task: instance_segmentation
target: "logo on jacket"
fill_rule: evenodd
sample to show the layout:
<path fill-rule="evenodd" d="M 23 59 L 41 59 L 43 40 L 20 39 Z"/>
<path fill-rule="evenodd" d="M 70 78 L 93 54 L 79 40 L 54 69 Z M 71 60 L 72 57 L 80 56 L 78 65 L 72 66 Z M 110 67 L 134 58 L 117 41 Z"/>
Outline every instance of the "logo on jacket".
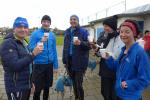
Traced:
<path fill-rule="evenodd" d="M 101 46 L 99 47 L 103 48 L 104 44 L 105 43 L 101 43 Z"/>
<path fill-rule="evenodd" d="M 129 64 L 130 62 L 129 58 L 126 58 L 126 60 Z"/>
<path fill-rule="evenodd" d="M 13 49 L 9 49 L 9 52 L 13 52 Z"/>

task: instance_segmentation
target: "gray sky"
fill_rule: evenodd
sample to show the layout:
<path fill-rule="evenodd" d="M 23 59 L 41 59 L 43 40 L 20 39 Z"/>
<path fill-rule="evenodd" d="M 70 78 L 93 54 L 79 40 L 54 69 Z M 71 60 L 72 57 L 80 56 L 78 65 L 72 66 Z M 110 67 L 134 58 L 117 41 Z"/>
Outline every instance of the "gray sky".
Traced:
<path fill-rule="evenodd" d="M 68 26 L 69 28 L 69 19 L 70 15 L 75 14 L 79 16 L 80 20 L 80 24 L 82 24 L 83 20 L 88 18 L 87 17 L 87 16 L 91 16 L 91 17 L 96 14 L 93 13 L 99 12 L 103 15 L 104 15 L 101 11 L 104 9 L 120 2 L 124 0 L 1 0 L 0 13 L 1 11 L 0 20 L 0 27 L 12 27 L 13 23 L 15 18 L 19 16 L 24 17 L 26 17 L 29 23 L 30 28 L 33 27 L 39 27 L 40 25 L 40 21 L 43 15 L 47 14 L 51 16 L 52 22 L 51 28 L 52 27 L 56 27 L 62 29 L 66 29 Z M 127 9 L 135 8 L 135 7 L 146 4 L 150 4 L 150 0 L 126 0 L 127 2 Z M 112 11 L 118 11 L 116 10 L 123 11 L 124 9 L 124 5 L 122 4 L 121 3 L 117 9 L 117 7 L 111 8 L 115 10 Z"/>

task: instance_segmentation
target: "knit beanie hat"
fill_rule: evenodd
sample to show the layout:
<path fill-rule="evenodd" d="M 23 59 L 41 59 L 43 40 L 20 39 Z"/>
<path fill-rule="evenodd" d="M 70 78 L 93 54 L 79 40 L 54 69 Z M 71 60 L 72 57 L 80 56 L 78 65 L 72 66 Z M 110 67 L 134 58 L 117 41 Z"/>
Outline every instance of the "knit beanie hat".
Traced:
<path fill-rule="evenodd" d="M 122 26 L 126 26 L 130 28 L 132 30 L 134 37 L 136 37 L 141 33 L 141 29 L 139 25 L 136 20 L 126 19 L 128 20 L 126 20 L 122 23 L 120 27 Z"/>
<path fill-rule="evenodd" d="M 79 23 L 79 17 L 76 15 L 72 15 L 71 14 L 70 19 L 73 17 L 75 17 Z"/>
<path fill-rule="evenodd" d="M 29 28 L 29 26 L 26 18 L 21 17 L 17 17 L 14 22 L 13 27 L 14 28 L 22 26 Z"/>
<path fill-rule="evenodd" d="M 43 20 L 47 20 L 51 22 L 51 20 L 50 16 L 46 15 L 44 15 L 41 20 L 42 23 Z"/>
<path fill-rule="evenodd" d="M 103 21 L 103 25 L 107 25 L 113 29 L 115 32 L 117 29 L 117 22 L 118 16 L 116 15 L 113 16 L 108 18 Z"/>

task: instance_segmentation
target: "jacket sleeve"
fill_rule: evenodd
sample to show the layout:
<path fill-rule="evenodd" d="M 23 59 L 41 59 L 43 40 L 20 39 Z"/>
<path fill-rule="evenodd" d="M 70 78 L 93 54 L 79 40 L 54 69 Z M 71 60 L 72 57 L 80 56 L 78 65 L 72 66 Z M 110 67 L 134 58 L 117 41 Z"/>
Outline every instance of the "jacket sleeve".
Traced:
<path fill-rule="evenodd" d="M 66 47 L 66 39 L 67 37 L 65 32 L 64 40 L 63 49 L 62 60 L 63 64 L 67 64 L 66 57 L 67 54 L 66 53 L 67 48 Z"/>
<path fill-rule="evenodd" d="M 33 32 L 30 37 L 29 46 L 30 51 L 33 51 L 36 46 L 37 42 L 36 36 L 36 32 Z"/>
<path fill-rule="evenodd" d="M 25 69 L 23 68 L 25 67 L 29 67 L 29 64 L 33 61 L 33 57 L 29 54 L 25 55 L 23 58 L 19 58 L 17 49 L 16 45 L 11 42 L 13 41 L 6 41 L 8 40 L 4 41 L 2 45 L 1 44 L 0 52 L 2 63 L 5 68 L 5 66 L 9 68 L 8 69 L 14 72 L 18 72 Z"/>
<path fill-rule="evenodd" d="M 128 87 L 126 88 L 134 91 L 141 90 L 143 90 L 150 85 L 150 61 L 147 55 L 144 51 L 140 51 L 142 52 L 138 52 L 138 55 L 136 61 L 137 65 L 136 63 L 137 73 L 137 77 L 133 79 L 129 80 L 126 80 L 127 84 Z"/>
<path fill-rule="evenodd" d="M 56 37 L 54 36 L 53 42 L 53 46 L 54 58 L 54 69 L 58 69 L 58 60 L 56 47 Z"/>
<path fill-rule="evenodd" d="M 91 49 L 90 45 L 88 41 L 88 36 L 89 34 L 87 30 L 84 30 L 83 33 L 84 33 L 83 36 L 83 40 L 81 40 L 81 44 L 80 45 L 83 50 L 90 50 Z"/>
<path fill-rule="evenodd" d="M 116 72 L 118 67 L 119 67 L 119 63 L 117 58 L 116 61 L 111 55 L 109 58 L 105 60 L 105 61 L 108 66 L 108 68 L 110 68 L 112 70 Z"/>
<path fill-rule="evenodd" d="M 111 56 L 115 59 L 117 59 L 120 54 L 121 50 L 121 49 L 124 45 L 124 44 L 121 40 L 119 36 L 112 38 L 109 42 L 106 48 L 107 52 L 109 52 Z"/>

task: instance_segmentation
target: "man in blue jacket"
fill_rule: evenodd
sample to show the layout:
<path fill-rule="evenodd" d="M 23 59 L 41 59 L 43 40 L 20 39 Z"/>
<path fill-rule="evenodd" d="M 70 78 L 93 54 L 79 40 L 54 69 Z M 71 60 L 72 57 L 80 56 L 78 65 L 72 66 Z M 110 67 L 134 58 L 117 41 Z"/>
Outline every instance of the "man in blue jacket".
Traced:
<path fill-rule="evenodd" d="M 87 68 L 88 64 L 89 53 L 90 45 L 87 38 L 89 34 L 88 31 L 83 28 L 79 26 L 79 20 L 78 16 L 74 15 L 73 14 L 70 18 L 70 21 L 71 27 L 66 30 L 65 33 L 64 43 L 63 52 L 63 62 L 68 70 L 70 76 L 73 82 L 74 93 L 75 95 L 75 100 L 79 99 L 80 100 L 84 100 L 84 92 L 82 84 L 83 80 L 83 76 Z"/>
<path fill-rule="evenodd" d="M 48 15 L 44 15 L 42 18 L 41 22 L 42 26 L 41 28 L 35 31 L 31 34 L 30 41 L 30 47 L 31 51 L 37 46 L 35 45 L 39 45 L 43 46 L 43 50 L 42 53 L 37 56 L 34 61 L 33 79 L 33 82 L 35 86 L 35 90 L 33 98 L 33 100 L 40 100 L 40 96 L 41 90 L 44 90 L 43 95 L 43 100 L 48 100 L 49 92 L 49 87 L 51 87 L 53 82 L 53 68 L 56 73 L 58 68 L 58 63 L 56 47 L 56 39 L 54 33 L 50 31 L 49 26 L 50 28 L 51 23 L 51 19 Z"/>
<path fill-rule="evenodd" d="M 30 78 L 31 74 L 31 70 L 29 69 L 33 66 L 31 66 L 31 62 L 32 62 L 34 57 L 42 51 L 38 46 L 31 52 L 33 53 L 29 53 L 29 51 L 27 47 L 27 43 L 24 38 L 26 37 L 29 31 L 29 28 L 28 23 L 26 19 L 21 17 L 17 17 L 13 25 L 13 29 L 14 33 L 7 34 L 7 35 L 4 39 L 3 43 L 1 45 L 0 50 L 0 54 L 2 63 L 4 70 L 4 75 L 5 87 L 8 98 L 8 100 L 29 100 L 30 95 L 31 83 Z"/>

